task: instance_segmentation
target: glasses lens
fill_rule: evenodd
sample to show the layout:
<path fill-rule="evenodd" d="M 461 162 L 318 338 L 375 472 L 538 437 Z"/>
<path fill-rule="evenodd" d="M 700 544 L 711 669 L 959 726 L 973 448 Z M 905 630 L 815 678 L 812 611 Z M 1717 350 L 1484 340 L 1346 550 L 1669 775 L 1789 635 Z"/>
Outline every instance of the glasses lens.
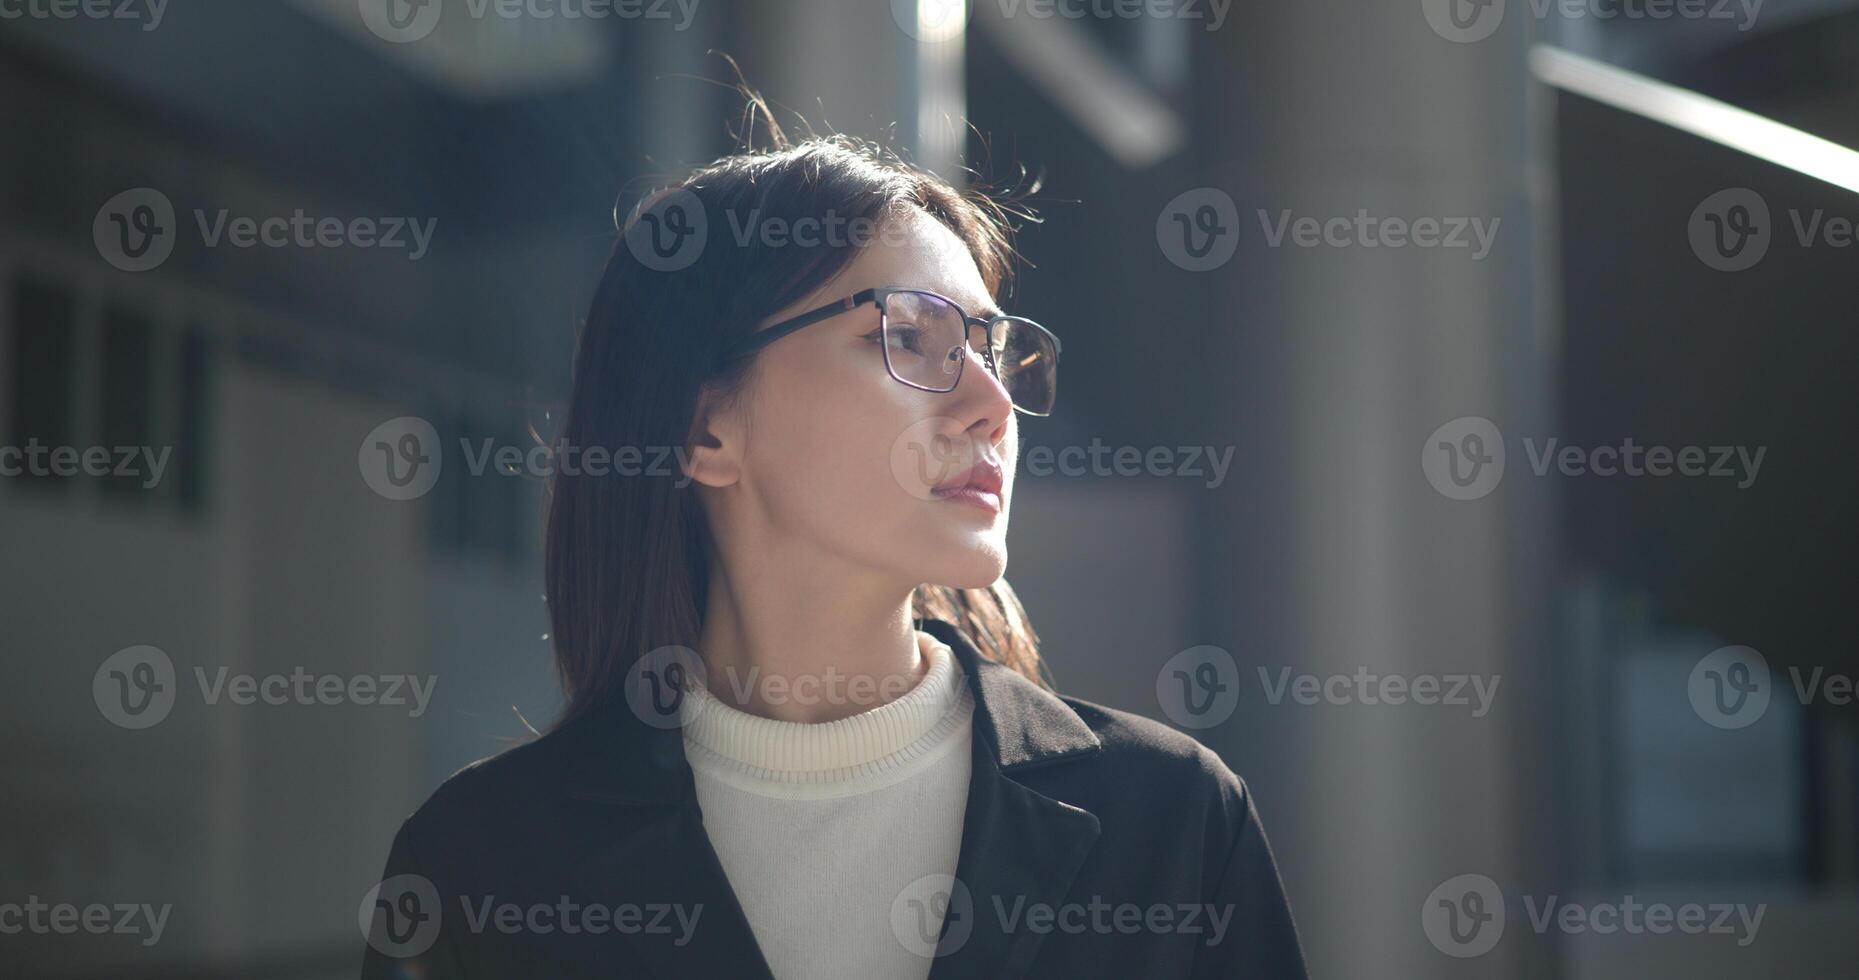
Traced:
<path fill-rule="evenodd" d="M 1016 407 L 1030 415 L 1050 415 L 1056 400 L 1057 347 L 1052 335 L 1031 321 L 1009 317 L 992 321 L 989 332 L 993 360 L 1000 380 Z"/>
<path fill-rule="evenodd" d="M 928 293 L 906 291 L 888 294 L 884 307 L 885 357 L 891 373 L 900 380 L 933 391 L 952 391 L 959 380 L 962 364 L 969 353 L 966 349 L 966 323 L 961 311 L 947 301 Z"/>

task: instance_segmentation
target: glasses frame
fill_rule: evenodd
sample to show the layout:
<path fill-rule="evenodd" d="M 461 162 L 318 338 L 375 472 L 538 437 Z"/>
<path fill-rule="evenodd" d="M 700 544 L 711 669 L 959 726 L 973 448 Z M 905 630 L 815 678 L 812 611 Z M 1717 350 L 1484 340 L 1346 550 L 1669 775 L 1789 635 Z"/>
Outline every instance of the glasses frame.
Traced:
<path fill-rule="evenodd" d="M 915 389 L 935 393 L 945 393 L 956 390 L 969 357 L 965 355 L 959 364 L 954 378 L 946 388 L 936 388 L 911 381 L 900 376 L 890 362 L 889 322 L 885 301 L 892 295 L 902 293 L 923 294 L 947 304 L 962 316 L 967 329 L 982 327 L 988 340 L 984 355 L 989 373 L 999 380 L 999 371 L 993 360 L 994 324 L 1010 322 L 1031 327 L 1051 340 L 1055 372 L 1062 347 L 1058 336 L 1035 321 L 1015 316 L 978 317 L 970 314 L 955 301 L 932 290 L 910 287 L 873 287 L 779 322 L 752 334 L 725 355 L 724 363 L 747 357 L 783 337 L 869 303 L 878 305 L 883 344 L 883 358 L 887 373 L 898 382 Z M 1051 412 L 1034 412 L 1015 404 L 1014 410 L 1033 417 L 1047 417 Z"/>

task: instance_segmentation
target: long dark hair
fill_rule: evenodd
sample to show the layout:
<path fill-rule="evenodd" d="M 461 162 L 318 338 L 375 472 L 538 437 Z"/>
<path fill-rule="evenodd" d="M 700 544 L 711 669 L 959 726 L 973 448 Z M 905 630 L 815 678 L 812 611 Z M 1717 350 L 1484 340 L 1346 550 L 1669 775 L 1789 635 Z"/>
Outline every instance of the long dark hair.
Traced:
<path fill-rule="evenodd" d="M 572 447 L 685 447 L 701 394 L 708 387 L 726 399 L 742 392 L 754 360 L 720 365 L 724 351 L 770 315 L 809 294 L 847 266 L 857 255 L 856 241 L 838 235 L 812 247 L 767 247 L 753 235 L 742 241 L 728 231 L 760 222 L 808 218 L 877 224 L 900 208 L 917 207 L 947 225 L 967 247 L 989 291 L 996 299 L 1011 277 L 1011 219 L 1032 217 L 1013 197 L 957 188 L 875 145 L 841 136 L 812 137 L 791 144 L 761 98 L 744 89 L 750 109 L 744 147 L 646 196 L 626 223 L 605 267 L 577 345 L 572 390 L 559 439 Z M 664 645 L 697 647 L 708 588 L 707 524 L 696 493 L 681 479 L 576 475 L 557 468 L 550 482 L 545 544 L 545 577 L 554 653 L 568 703 L 558 726 L 623 697 L 621 685 L 635 659 Z M 912 595 L 913 614 L 956 624 L 983 654 L 1044 685 L 1036 635 L 1004 578 L 988 588 L 962 589 L 923 584 Z M 655 206 L 672 198 L 701 210 L 708 234 L 694 261 L 672 271 L 629 246 L 627 235 L 641 219 L 663 218 Z M 768 146 L 753 146 L 756 118 L 766 126 Z"/>

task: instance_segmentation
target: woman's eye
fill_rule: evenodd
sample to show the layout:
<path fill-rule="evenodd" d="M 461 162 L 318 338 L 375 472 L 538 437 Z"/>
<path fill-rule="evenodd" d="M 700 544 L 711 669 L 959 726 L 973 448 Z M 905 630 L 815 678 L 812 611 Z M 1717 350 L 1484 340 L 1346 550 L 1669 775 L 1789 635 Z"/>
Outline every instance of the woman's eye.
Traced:
<path fill-rule="evenodd" d="M 891 324 L 888 330 L 890 348 L 894 351 L 922 355 L 921 331 L 912 325 L 904 324 Z"/>

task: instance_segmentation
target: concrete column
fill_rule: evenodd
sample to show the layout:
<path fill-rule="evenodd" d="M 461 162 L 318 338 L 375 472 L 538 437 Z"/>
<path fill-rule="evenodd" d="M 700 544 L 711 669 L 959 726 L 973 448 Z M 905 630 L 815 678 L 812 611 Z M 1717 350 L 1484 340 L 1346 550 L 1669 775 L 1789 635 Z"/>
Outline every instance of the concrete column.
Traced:
<path fill-rule="evenodd" d="M 1492 37 L 1459 44 L 1430 27 L 1419 0 L 1390 4 L 1259 4 L 1238 12 L 1208 47 L 1218 51 L 1198 69 L 1196 119 L 1222 121 L 1199 139 L 1207 182 L 1234 195 L 1239 252 L 1221 271 L 1219 336 L 1209 339 L 1224 361 L 1239 491 L 1223 495 L 1207 560 L 1209 626 L 1235 653 L 1243 695 L 1233 722 L 1203 737 L 1244 767 L 1273 838 L 1303 932 L 1313 977 L 1447 977 L 1547 975 L 1549 950 L 1528 928 L 1518 894 L 1539 893 L 1555 846 L 1548 832 L 1549 773 L 1539 760 L 1546 720 L 1547 500 L 1514 439 L 1546 431 L 1551 340 L 1539 311 L 1531 161 L 1534 140 L 1524 57 L 1529 7 L 1518 4 Z M 1499 685 L 1491 712 L 1476 719 L 1471 706 L 1270 703 L 1259 669 L 1276 681 L 1285 666 L 1295 675 L 1478 675 Z M 1422 449 L 1438 425 L 1462 416 L 1485 416 L 1511 438 L 1508 477 L 1481 499 L 1449 500 L 1422 475 Z M 1472 959 L 1447 956 L 1422 931 L 1422 907 L 1436 886 L 1464 872 L 1490 876 L 1508 899 L 1509 923 L 1497 948 Z M 1361 212 L 1373 219 L 1470 219 L 1498 229 L 1487 253 L 1472 247 L 1368 246 L 1356 226 Z M 1349 221 L 1345 245 L 1270 239 L 1285 218 Z"/>

